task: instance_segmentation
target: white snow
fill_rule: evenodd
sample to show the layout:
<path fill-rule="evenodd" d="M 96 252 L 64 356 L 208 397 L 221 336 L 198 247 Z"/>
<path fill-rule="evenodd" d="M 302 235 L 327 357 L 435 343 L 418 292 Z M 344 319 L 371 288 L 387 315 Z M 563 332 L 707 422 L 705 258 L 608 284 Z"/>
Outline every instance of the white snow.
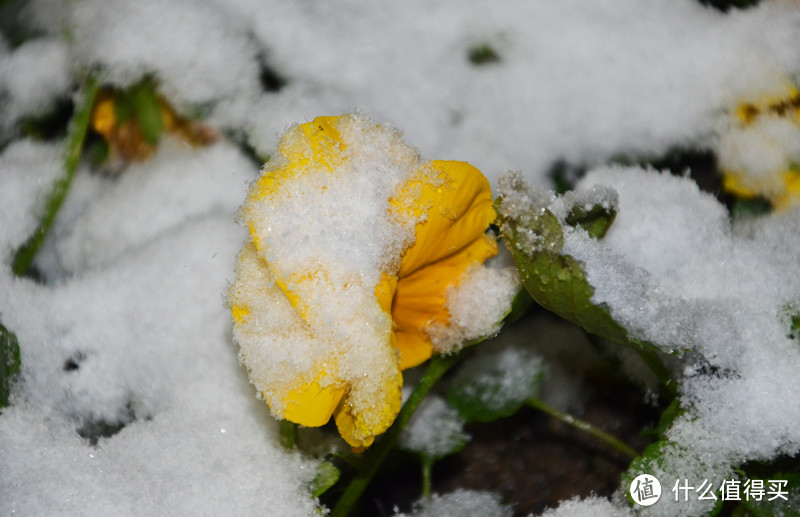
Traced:
<path fill-rule="evenodd" d="M 24 116 L 41 115 L 54 106 L 55 99 L 68 96 L 71 78 L 67 44 L 63 41 L 47 38 L 39 38 L 25 43 L 11 52 L 0 44 L 0 96 L 3 100 L 0 104 L 0 142 L 6 141 L 12 134 L 14 126 Z"/>
<path fill-rule="evenodd" d="M 506 311 L 510 309 L 513 297 L 522 285 L 515 267 L 486 267 L 475 265 L 467 270 L 457 284 L 447 289 L 446 296 L 446 307 L 451 317 L 448 325 L 434 325 L 428 328 L 435 348 L 440 353 L 449 353 L 459 350 L 464 343 L 480 338 L 491 337 L 498 332 Z"/>
<path fill-rule="evenodd" d="M 540 517 L 626 517 L 634 515 L 631 510 L 617 506 L 606 499 L 598 497 L 589 497 L 582 500 L 578 498 L 574 498 L 563 502 L 555 509 L 550 509 L 542 513 Z"/>
<path fill-rule="evenodd" d="M 459 415 L 456 409 L 451 406 L 443 399 L 436 395 L 428 395 L 423 401 L 406 428 L 400 438 L 399 446 L 407 450 L 426 456 L 431 459 L 438 459 L 448 455 L 461 448 L 471 437 L 463 430 L 464 421 Z"/>
<path fill-rule="evenodd" d="M 313 462 L 280 450 L 276 425 L 253 395 L 230 339 L 229 315 L 222 298 L 243 233 L 232 219 L 237 202 L 225 203 L 225 196 L 201 210 L 187 210 L 181 223 L 113 258 L 108 256 L 101 269 L 88 268 L 54 285 L 38 285 L 30 280 L 13 278 L 7 264 L 0 273 L 0 316 L 5 327 L 15 332 L 20 342 L 22 369 L 11 407 L 4 409 L 0 421 L 0 490 L 4 511 L 22 514 L 169 514 L 233 513 L 249 515 L 272 511 L 294 515 L 310 515 L 315 507 L 304 486 L 313 476 Z M 4 187 L 13 187 L 15 202 L 3 204 L 2 226 L 15 231 L 1 233 L 5 254 L 32 230 L 31 216 L 20 217 L 18 207 L 35 213 L 44 193 L 49 191 L 59 151 L 50 147 L 21 142 L 5 150 L 0 159 Z M 192 192 L 197 184 L 205 184 L 204 192 L 214 191 L 213 176 L 223 174 L 214 159 L 193 163 L 190 176 L 178 164 L 187 164 L 185 152 L 164 148 L 160 157 L 162 177 L 149 175 L 140 182 L 131 182 L 127 196 L 122 195 L 123 186 L 116 184 L 120 197 L 136 197 L 138 189 L 149 190 L 161 211 L 150 209 L 163 222 L 179 220 L 184 207 L 173 204 L 174 189 Z M 101 225 L 121 227 L 143 207 L 120 204 L 117 211 L 107 211 Z M 87 434 L 104 423 L 124 428 L 93 446 L 78 433 Z M 102 198 L 91 201 L 86 217 L 102 204 Z M 171 189 L 151 189 L 147 182 L 156 182 Z M 236 188 L 241 199 L 247 187 L 243 181 Z M 80 252 L 89 257 L 93 249 L 85 248 Z M 233 165 L 242 157 L 228 157 Z"/>
<path fill-rule="evenodd" d="M 608 305 L 611 315 L 635 337 L 683 355 L 681 378 L 681 399 L 688 412 L 677 420 L 667 435 L 676 446 L 666 463 L 652 468 L 665 478 L 716 479 L 717 485 L 736 465 L 749 460 L 767 460 L 781 454 L 793 454 L 800 449 L 800 404 L 794 403 L 800 395 L 800 383 L 796 374 L 800 365 L 800 351 L 789 335 L 788 316 L 800 294 L 800 244 L 796 237 L 800 211 L 780 213 L 732 228 L 722 207 L 709 195 L 700 192 L 691 180 L 639 169 L 608 168 L 591 171 L 578 188 L 601 184 L 615 188 L 619 194 L 619 214 L 603 241 L 590 240 L 583 231 L 568 232 L 563 250 L 583 262 L 589 283 L 595 288 L 593 303 Z M 649 512 L 654 515 L 668 515 L 679 508 L 658 504 Z"/>
<path fill-rule="evenodd" d="M 487 517 L 509 517 L 513 514 L 511 508 L 502 504 L 498 496 L 490 492 L 459 489 L 447 494 L 433 494 L 430 499 L 419 501 L 415 509 L 409 514 L 396 513 L 395 517 L 458 517 L 466 515 L 479 515 Z"/>

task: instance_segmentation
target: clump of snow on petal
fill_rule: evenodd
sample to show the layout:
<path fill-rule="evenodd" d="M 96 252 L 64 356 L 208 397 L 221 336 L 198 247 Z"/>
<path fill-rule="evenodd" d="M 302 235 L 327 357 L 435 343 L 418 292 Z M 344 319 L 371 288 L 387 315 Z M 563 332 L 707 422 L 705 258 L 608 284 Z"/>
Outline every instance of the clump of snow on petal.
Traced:
<path fill-rule="evenodd" d="M 429 327 L 427 331 L 431 337 L 435 349 L 441 353 L 451 353 L 458 350 L 463 344 L 475 339 L 493 336 L 499 331 L 504 317 L 510 311 L 513 298 L 519 290 L 521 281 L 515 267 L 496 268 L 481 264 L 470 266 L 457 283 L 446 291 L 446 307 L 450 314 L 450 321 L 448 325 L 437 325 Z"/>
<path fill-rule="evenodd" d="M 351 386 L 348 396 L 354 407 L 362 409 L 374 405 L 374 394 L 384 392 L 389 379 L 398 374 L 395 353 L 390 343 L 391 319 L 376 302 L 375 289 L 384 274 L 396 269 L 400 257 L 413 238 L 414 225 L 422 219 L 413 194 L 401 189 L 413 179 L 436 180 L 433 170 L 424 166 L 416 150 L 403 141 L 398 131 L 360 115 L 347 115 L 319 123 L 320 139 L 340 139 L 340 143 L 321 151 L 318 160 L 305 163 L 296 157 L 299 149 L 314 154 L 305 129 L 317 131 L 310 126 L 290 128 L 280 143 L 278 156 L 269 162 L 264 178 L 252 187 L 241 217 L 249 227 L 256 246 L 244 248 L 237 271 L 237 278 L 230 291 L 231 305 L 247 308 L 248 313 L 235 335 L 254 383 L 267 399 L 273 412 L 280 415 L 288 392 L 318 375 L 321 386 L 343 381 Z M 287 291 L 299 304 L 293 317 Z M 392 207 L 391 199 L 398 201 L 400 207 Z"/>

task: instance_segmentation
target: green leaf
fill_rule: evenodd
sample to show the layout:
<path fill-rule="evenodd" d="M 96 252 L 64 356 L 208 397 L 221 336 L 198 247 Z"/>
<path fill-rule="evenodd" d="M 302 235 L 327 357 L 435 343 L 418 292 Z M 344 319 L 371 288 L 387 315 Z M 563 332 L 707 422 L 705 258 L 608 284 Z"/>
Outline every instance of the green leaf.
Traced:
<path fill-rule="evenodd" d="M 653 466 L 659 468 L 665 465 L 667 455 L 675 451 L 678 448 L 666 440 L 661 440 L 651 444 L 645 448 L 642 455 L 632 461 L 628 469 L 621 476 L 621 485 L 629 502 L 633 504 L 633 500 L 628 490 L 635 478 L 642 474 L 647 474 L 654 475 Z M 662 490 L 666 489 L 662 486 Z"/>
<path fill-rule="evenodd" d="M 579 262 L 569 255 L 561 253 L 564 243 L 563 229 L 557 217 L 544 206 L 530 207 L 526 212 L 516 206 L 506 211 L 506 200 L 501 196 L 496 203 L 498 213 L 514 215 L 501 215 L 500 229 L 515 262 L 524 284 L 531 296 L 539 305 L 580 326 L 589 333 L 608 339 L 616 343 L 628 345 L 633 344 L 640 349 L 658 351 L 657 347 L 645 342 L 629 340 L 627 331 L 612 318 L 606 308 L 591 302 L 594 292 Z M 597 237 L 604 235 L 616 216 L 613 209 L 598 204 L 573 208 L 566 222 L 585 227 L 590 234 Z"/>
<path fill-rule="evenodd" d="M 337 483 L 341 475 L 340 469 L 335 465 L 328 461 L 323 461 L 317 468 L 317 473 L 315 477 L 311 482 L 309 487 L 312 497 L 319 497 L 326 492 Z"/>
<path fill-rule="evenodd" d="M 154 85 L 149 81 L 144 81 L 132 87 L 129 93 L 129 97 L 134 115 L 138 123 L 142 136 L 148 143 L 153 144 L 158 142 L 164 130 L 164 124 L 161 111 L 161 106 Z"/>
<path fill-rule="evenodd" d="M 544 371 L 542 360 L 529 350 L 513 347 L 504 347 L 499 349 L 483 350 L 464 364 L 454 377 L 447 394 L 447 401 L 459 411 L 460 415 L 467 421 L 488 422 L 507 417 L 519 410 L 527 401 L 537 397 Z"/>
<path fill-rule="evenodd" d="M 470 48 L 468 52 L 468 61 L 474 65 L 477 66 L 485 65 L 498 62 L 501 60 L 499 54 L 489 45 L 484 43 Z"/>
<path fill-rule="evenodd" d="M 582 204 L 576 204 L 573 208 L 571 212 L 566 218 L 566 223 L 572 226 L 579 226 L 585 229 L 590 236 L 594 238 L 602 238 L 606 233 L 616 216 L 616 211 L 606 205 L 598 203 L 587 207 Z"/>
<path fill-rule="evenodd" d="M 20 351 L 17 338 L 15 334 L 11 332 L 4 326 L 0 323 L 0 408 L 8 406 L 11 384 L 13 376 L 19 371 L 21 363 L 20 355 Z"/>
<path fill-rule="evenodd" d="M 679 405 L 679 399 L 675 398 L 670 404 L 662 413 L 655 429 L 661 439 L 665 438 L 666 432 L 672 425 L 678 417 L 685 413 L 685 410 Z"/>
<path fill-rule="evenodd" d="M 549 211 L 535 218 L 535 225 L 529 229 L 542 238 L 542 243 L 536 250 L 515 245 L 520 242 L 517 227 L 510 225 L 503 225 L 502 229 L 504 238 L 511 243 L 510 249 L 524 284 L 533 299 L 540 305 L 566 319 L 581 326 L 588 332 L 618 342 L 628 343 L 627 332 L 613 320 L 606 309 L 595 305 L 590 302 L 594 293 L 579 263 L 572 256 L 560 254 L 563 243 L 563 234 L 557 218 Z"/>
<path fill-rule="evenodd" d="M 795 313 L 790 315 L 790 332 L 789 334 L 792 339 L 796 339 L 800 338 L 800 313 Z"/>
<path fill-rule="evenodd" d="M 514 323 L 527 313 L 533 305 L 533 300 L 527 290 L 523 286 L 512 300 L 511 307 L 504 319 L 504 325 L 509 325 Z"/>
<path fill-rule="evenodd" d="M 759 197 L 753 197 L 755 198 L 743 199 L 736 198 L 732 202 L 729 211 L 732 219 L 753 218 L 768 214 L 772 211 L 772 204 L 766 199 Z"/>

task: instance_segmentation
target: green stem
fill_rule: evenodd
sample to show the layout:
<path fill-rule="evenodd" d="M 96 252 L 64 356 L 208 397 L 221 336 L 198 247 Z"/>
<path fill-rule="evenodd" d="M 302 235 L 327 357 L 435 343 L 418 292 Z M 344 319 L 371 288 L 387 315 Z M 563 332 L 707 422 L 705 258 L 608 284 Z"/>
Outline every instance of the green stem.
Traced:
<path fill-rule="evenodd" d="M 395 444 L 421 402 L 429 391 L 445 372 L 454 365 L 462 354 L 460 353 L 444 357 L 435 356 L 430 360 L 424 375 L 400 410 L 394 423 L 384 435 L 366 452 L 361 469 L 351 481 L 340 498 L 330 515 L 332 517 L 344 517 L 349 515 L 354 506 L 374 476 L 381 464 Z"/>
<path fill-rule="evenodd" d="M 430 498 L 432 489 L 432 471 L 433 461 L 428 455 L 424 455 L 421 457 L 422 461 L 422 497 L 426 499 Z"/>
<path fill-rule="evenodd" d="M 286 420 L 280 420 L 280 444 L 287 449 L 293 449 L 297 443 L 297 431 L 298 427 L 296 423 Z"/>
<path fill-rule="evenodd" d="M 533 399 L 528 402 L 530 406 L 558 419 L 563 422 L 571 426 L 587 433 L 601 440 L 618 451 L 633 459 L 640 455 L 638 452 L 617 438 L 595 427 L 589 423 L 573 416 L 556 410 L 539 399 Z"/>
<path fill-rule="evenodd" d="M 67 138 L 67 146 L 64 158 L 64 175 L 56 181 L 47 199 L 44 212 L 40 220 L 39 226 L 32 235 L 17 251 L 14 258 L 12 267 L 13 271 L 19 277 L 26 273 L 43 243 L 65 198 L 77 168 L 82 151 L 90 120 L 95 97 L 99 87 L 99 83 L 92 75 L 88 75 L 85 82 L 82 104 L 72 119 Z"/>

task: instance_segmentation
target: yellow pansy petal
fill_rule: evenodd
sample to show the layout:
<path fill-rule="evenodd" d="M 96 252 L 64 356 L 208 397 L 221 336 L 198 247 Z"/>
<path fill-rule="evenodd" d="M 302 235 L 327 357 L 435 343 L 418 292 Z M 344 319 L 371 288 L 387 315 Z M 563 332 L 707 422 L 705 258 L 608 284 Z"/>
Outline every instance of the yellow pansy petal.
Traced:
<path fill-rule="evenodd" d="M 374 394 L 375 399 L 373 405 L 361 409 L 357 414 L 352 405 L 348 403 L 347 399 L 343 400 L 335 412 L 334 416 L 337 427 L 341 436 L 350 446 L 358 449 L 368 447 L 373 443 L 375 436 L 379 435 L 386 431 L 394 421 L 402 404 L 402 375 L 398 373 L 385 387 L 383 392 Z"/>
<path fill-rule="evenodd" d="M 284 158 L 284 164 L 263 175 L 257 182 L 257 188 L 253 190 L 251 195 L 257 199 L 264 199 L 274 194 L 282 181 L 297 174 L 305 173 L 308 166 L 317 167 L 321 165 L 331 172 L 342 162 L 342 152 L 346 148 L 336 127 L 337 122 L 343 117 L 317 117 L 311 122 L 297 126 L 281 139 L 278 148 L 278 155 Z"/>
<path fill-rule="evenodd" d="M 479 170 L 465 162 L 449 161 L 432 161 L 429 165 L 441 174 L 444 181 L 442 185 L 422 184 L 420 195 L 416 203 L 420 206 L 428 206 L 427 219 L 416 226 L 416 241 L 404 254 L 398 276 L 403 278 L 428 265 L 458 252 L 481 236 L 496 216 L 493 207 L 493 201 L 488 181 Z M 405 189 L 419 188 L 418 182 Z"/>
<path fill-rule="evenodd" d="M 740 175 L 732 173 L 725 173 L 723 176 L 723 190 L 730 193 L 736 197 L 745 198 L 745 199 L 755 197 L 757 193 L 745 186 Z"/>
<path fill-rule="evenodd" d="M 422 333 L 429 326 L 435 323 L 448 325 L 450 316 L 446 308 L 446 292 L 449 287 L 456 285 L 459 279 L 471 265 L 482 262 L 497 253 L 497 245 L 494 239 L 481 233 L 479 237 L 459 252 L 435 263 L 429 265 L 398 281 L 392 309 L 393 322 L 397 337 L 397 344 L 401 357 L 400 368 L 404 369 L 419 364 L 430 357 L 432 350 L 430 339 Z"/>
<path fill-rule="evenodd" d="M 112 92 L 108 90 L 102 90 L 98 95 L 92 114 L 92 128 L 98 133 L 108 139 L 112 133 L 116 124 L 116 120 L 114 102 L 114 97 Z"/>
<path fill-rule="evenodd" d="M 395 276 L 383 273 L 381 282 L 376 286 L 375 293 L 379 304 L 382 310 L 388 314 L 391 314 L 391 310 L 393 299 L 395 293 L 398 280 Z"/>
<path fill-rule="evenodd" d="M 237 305 L 232 305 L 231 310 L 232 318 L 235 324 L 240 324 L 249 313 L 249 309 L 245 306 Z"/>
<path fill-rule="evenodd" d="M 344 387 L 329 386 L 321 387 L 318 382 L 314 381 L 290 392 L 285 401 L 285 408 L 283 414 L 283 418 L 292 422 L 309 427 L 321 426 L 327 423 L 339 404 L 345 392 Z"/>
<path fill-rule="evenodd" d="M 412 368 L 421 364 L 430 358 L 433 352 L 433 347 L 430 337 L 420 329 L 415 329 L 409 326 L 403 326 L 402 328 L 395 331 L 397 349 L 399 354 L 399 360 L 398 365 L 401 370 Z"/>

